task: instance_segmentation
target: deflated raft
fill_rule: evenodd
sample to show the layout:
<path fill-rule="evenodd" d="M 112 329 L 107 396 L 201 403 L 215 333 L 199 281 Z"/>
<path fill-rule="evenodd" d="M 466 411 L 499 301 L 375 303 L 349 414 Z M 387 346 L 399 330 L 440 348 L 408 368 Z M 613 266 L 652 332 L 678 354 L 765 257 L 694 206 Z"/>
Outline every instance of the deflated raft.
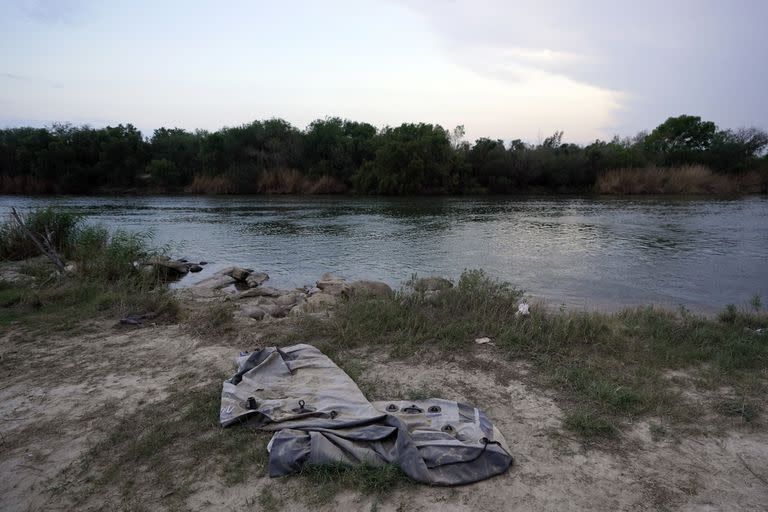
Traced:
<path fill-rule="evenodd" d="M 396 464 L 412 479 L 427 484 L 448 486 L 472 483 L 505 472 L 513 461 L 503 437 L 482 411 L 468 405 L 437 399 L 414 401 L 391 401 L 369 402 L 351 378 L 315 347 L 304 343 L 282 348 L 269 347 L 237 357 L 238 372 L 224 383 L 221 400 L 220 421 L 222 426 L 242 424 L 264 430 L 276 432 L 269 444 L 269 475 L 274 477 L 297 472 L 305 465 L 340 463 L 377 465 Z"/>

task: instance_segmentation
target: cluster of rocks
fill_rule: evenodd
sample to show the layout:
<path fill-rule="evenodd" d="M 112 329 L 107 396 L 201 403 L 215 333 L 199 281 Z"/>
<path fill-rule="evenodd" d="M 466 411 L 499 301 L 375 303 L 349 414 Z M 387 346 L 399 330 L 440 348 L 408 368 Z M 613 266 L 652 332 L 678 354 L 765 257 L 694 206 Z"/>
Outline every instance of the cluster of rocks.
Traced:
<path fill-rule="evenodd" d="M 219 290 L 231 287 L 235 290 L 227 298 L 238 303 L 240 315 L 257 320 L 318 313 L 326 311 L 342 299 L 363 295 L 383 297 L 394 293 L 388 284 L 382 282 L 365 280 L 349 281 L 330 273 L 323 274 L 313 287 L 290 289 L 292 290 L 278 289 L 264 284 L 270 279 L 266 273 L 238 267 L 230 267 L 221 270 L 191 287 L 200 291 Z"/>
<path fill-rule="evenodd" d="M 172 259 L 166 256 L 154 256 L 148 260 L 145 268 L 149 271 L 157 271 L 161 274 L 167 277 L 179 277 L 191 272 L 193 273 L 202 271 L 207 262 L 203 261 L 196 263 L 190 262 L 185 259 Z"/>

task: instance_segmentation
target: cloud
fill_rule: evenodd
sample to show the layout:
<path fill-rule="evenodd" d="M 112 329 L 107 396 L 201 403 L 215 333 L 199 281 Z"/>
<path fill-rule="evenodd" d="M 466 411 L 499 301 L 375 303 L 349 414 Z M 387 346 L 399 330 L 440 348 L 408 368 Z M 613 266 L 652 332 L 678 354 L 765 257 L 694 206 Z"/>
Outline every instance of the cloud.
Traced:
<path fill-rule="evenodd" d="M 64 85 L 59 82 L 54 81 L 43 78 L 33 77 L 15 74 L 11 73 L 4 72 L 0 74 L 0 79 L 4 79 L 19 82 L 28 82 L 26 83 L 41 85 L 53 88 L 60 89 L 64 88 Z"/>
<path fill-rule="evenodd" d="M 650 0 L 634 3 L 601 0 L 532 2 L 500 0 L 442 2 L 439 8 L 427 1 L 405 4 L 423 16 L 442 39 L 445 52 L 461 65 L 487 76 L 510 81 L 524 80 L 535 72 L 556 74 L 603 89 L 623 93 L 624 111 L 614 129 L 628 131 L 655 126 L 667 116 L 686 112 L 701 114 L 727 126 L 758 124 L 768 126 L 768 103 L 763 98 L 768 85 L 768 69 L 760 63 L 768 61 L 768 39 L 764 35 L 764 20 L 768 18 L 768 3 L 758 0 L 737 0 L 727 3 L 711 0 Z"/>
<path fill-rule="evenodd" d="M 29 19 L 41 23 L 49 24 L 64 23 L 70 23 L 81 18 L 85 10 L 85 5 L 82 0 L 23 0 L 18 3 L 18 8 L 23 15 Z"/>

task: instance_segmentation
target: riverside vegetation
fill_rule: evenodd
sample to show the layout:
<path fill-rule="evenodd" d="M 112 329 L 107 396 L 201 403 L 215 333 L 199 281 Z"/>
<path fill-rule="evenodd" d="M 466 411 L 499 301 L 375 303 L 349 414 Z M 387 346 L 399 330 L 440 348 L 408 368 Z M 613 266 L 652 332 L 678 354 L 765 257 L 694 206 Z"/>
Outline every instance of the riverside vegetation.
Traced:
<path fill-rule="evenodd" d="M 596 192 L 612 194 L 673 193 L 759 193 L 768 191 L 768 133 L 756 128 L 728 130 L 695 116 L 671 117 L 649 133 L 580 145 L 563 141 L 563 132 L 557 132 L 537 144 L 481 138 L 471 144 L 463 140 L 464 127 L 449 131 L 438 125 L 419 123 L 379 129 L 368 123 L 332 118 L 320 119 L 301 130 L 278 118 L 212 131 L 159 128 L 147 139 L 131 124 L 99 128 L 54 125 L 49 128 L 13 128 L 0 130 L 0 194 L 95 193 L 124 192 L 145 193 L 242 194 L 260 193 L 293 194 L 346 193 L 396 195 L 419 194 L 498 194 L 528 192 Z"/>
<path fill-rule="evenodd" d="M 257 320 L 236 314 L 239 303 L 224 292 L 203 299 L 168 290 L 157 274 L 144 272 L 135 263 L 164 253 L 151 247 L 148 238 L 86 225 L 82 218 L 50 208 L 27 213 L 26 225 L 49 238 L 70 264 L 67 274 L 59 275 L 39 258 L 12 224 L 0 226 L 0 271 L 0 323 L 5 363 L 15 361 L 23 375 L 31 350 L 54 350 L 58 338 L 64 336 L 66 354 L 83 352 L 75 362 L 59 354 L 47 370 L 54 380 L 62 361 L 66 367 L 96 365 L 91 348 L 77 346 L 79 336 L 91 339 L 88 322 L 111 322 L 128 312 L 151 312 L 156 325 L 167 325 L 172 335 L 157 327 L 143 339 L 141 329 L 104 335 L 105 327 L 94 335 L 113 340 L 103 347 L 128 347 L 131 352 L 120 355 L 121 365 L 136 373 L 153 362 L 145 352 L 168 349 L 162 372 L 175 365 L 170 383 L 159 397 L 119 413 L 118 423 L 92 443 L 55 478 L 54 494 L 78 505 L 106 498 L 105 489 L 117 489 L 116 500 L 127 508 L 138 507 L 149 495 L 168 508 L 185 508 L 197 482 L 217 476 L 229 488 L 265 471 L 267 435 L 242 429 L 220 430 L 217 420 L 219 386 L 226 373 L 199 362 L 208 374 L 191 373 L 193 364 L 178 355 L 180 349 L 171 343 L 175 335 L 185 347 L 191 337 L 206 344 L 227 342 L 231 350 L 261 343 L 311 342 L 328 354 L 358 382 L 369 399 L 398 394 L 370 376 L 378 361 L 385 366 L 392 360 L 424 369 L 424 361 L 458 361 L 466 374 L 492 375 L 500 389 L 516 379 L 524 379 L 531 393 L 550 392 L 563 414 L 553 438 L 570 435 L 597 450 L 632 450 L 634 425 L 647 424 L 653 439 L 667 441 L 702 435 L 725 435 L 726 431 L 763 432 L 768 384 L 768 316 L 759 296 L 743 306 L 727 305 L 717 317 L 700 316 L 682 308 L 675 311 L 640 306 L 615 313 L 575 311 L 532 303 L 529 315 L 517 314 L 525 293 L 478 270 L 465 271 L 455 284 L 439 279 L 411 279 L 401 291 L 344 295 L 326 303 L 328 310 L 281 318 Z M 324 505 L 347 488 L 376 497 L 372 509 L 393 490 L 409 487 L 396 468 L 308 468 L 303 475 L 318 488 L 308 492 L 305 484 L 297 484 L 305 504 Z M 278 511 L 288 499 L 271 482 L 257 495 L 244 498 L 247 505 Z M 95 423 L 78 423 L 82 429 L 111 422 L 113 403 L 81 413 Z M 435 386 L 428 389 L 402 389 L 404 400 L 455 392 Z M 9 451 L 20 438 L 13 432 L 3 437 Z M 493 344 L 477 345 L 475 338 L 489 337 Z M 44 427 L 34 427 L 33 435 L 47 435 Z M 523 375 L 515 372 L 521 363 L 528 369 Z M 490 391 L 477 389 L 472 399 Z M 344 282 L 333 280 L 331 286 L 345 287 Z M 95 379 L 107 378 L 91 368 Z"/>

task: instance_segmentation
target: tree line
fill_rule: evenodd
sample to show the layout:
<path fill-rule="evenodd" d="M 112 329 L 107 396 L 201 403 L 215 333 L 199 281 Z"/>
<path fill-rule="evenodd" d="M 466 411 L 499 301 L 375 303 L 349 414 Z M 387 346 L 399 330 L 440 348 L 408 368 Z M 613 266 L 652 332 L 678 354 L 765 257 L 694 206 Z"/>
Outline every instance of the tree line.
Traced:
<path fill-rule="evenodd" d="M 564 142 L 560 131 L 534 144 L 517 139 L 509 141 L 481 138 L 472 143 L 465 141 L 463 126 L 449 131 L 438 125 L 421 123 L 376 129 L 372 124 L 333 117 L 314 121 L 303 131 L 281 119 L 258 120 L 248 124 L 212 131 L 159 128 L 147 139 L 131 124 L 98 128 L 60 124 L 45 128 L 11 128 L 0 130 L 0 193 L 89 193 L 111 191 L 206 192 L 204 186 L 211 178 L 228 183 L 228 192 L 249 193 L 265 191 L 260 177 L 284 170 L 331 185 L 327 191 L 385 195 L 505 193 L 546 190 L 560 192 L 592 190 L 600 172 L 618 168 L 672 167 L 694 164 L 707 166 L 719 174 L 736 175 L 752 170 L 768 176 L 768 133 L 755 127 L 728 131 L 696 116 L 684 115 L 670 118 L 651 131 L 627 138 L 616 137 L 583 145 Z"/>

